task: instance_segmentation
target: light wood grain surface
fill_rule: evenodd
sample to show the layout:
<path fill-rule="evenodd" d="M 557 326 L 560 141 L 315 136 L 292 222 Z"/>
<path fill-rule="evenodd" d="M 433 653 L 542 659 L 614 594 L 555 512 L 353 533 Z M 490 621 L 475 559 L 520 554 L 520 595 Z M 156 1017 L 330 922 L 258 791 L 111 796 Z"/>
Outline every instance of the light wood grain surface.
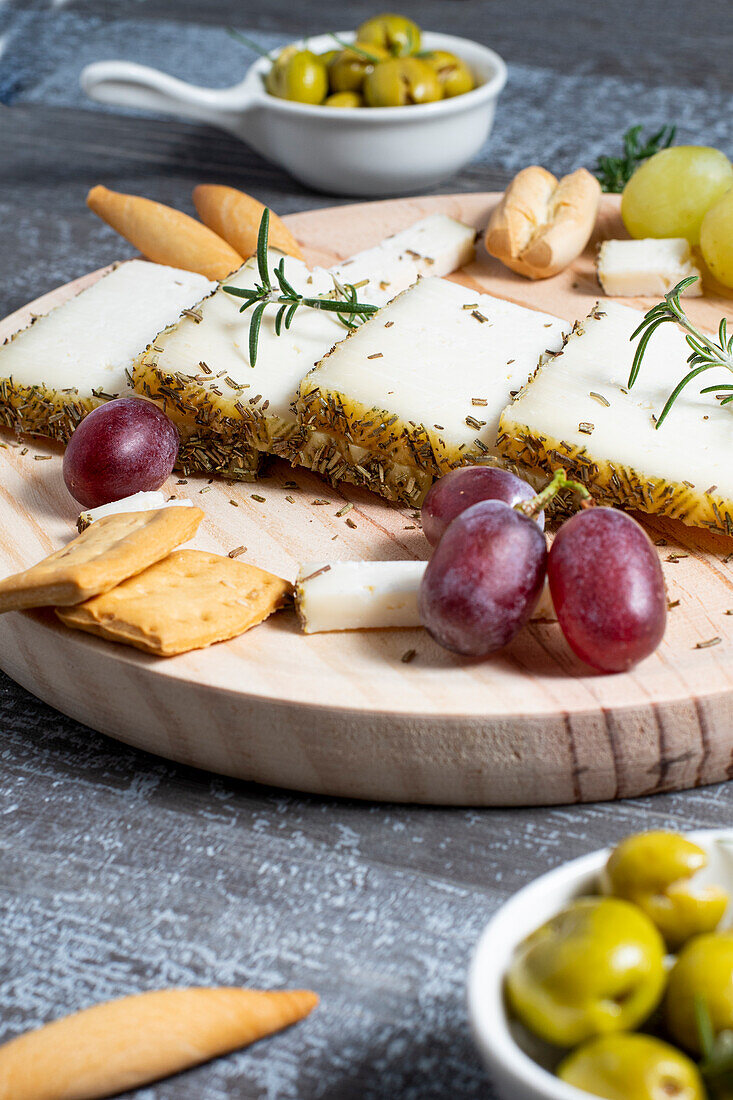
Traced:
<path fill-rule="evenodd" d="M 665 640 L 657 653 L 627 674 L 599 677 L 572 656 L 556 623 L 531 625 L 506 651 L 487 661 L 467 661 L 441 649 L 421 630 L 350 632 L 303 637 L 293 613 L 282 613 L 240 639 L 168 660 L 151 659 L 127 648 L 67 630 L 47 615 L 12 614 L 0 633 L 0 662 L 4 670 L 37 695 L 90 726 L 172 759 L 242 778 L 321 793 L 392 800 L 481 805 L 567 802 L 614 798 L 713 782 L 727 776 L 733 744 L 733 664 L 730 645 L 733 618 L 724 614 L 733 601 L 731 568 L 724 561 L 733 541 L 666 520 L 648 522 L 652 537 L 666 541 L 659 551 L 674 608 Z M 245 545 L 243 558 L 292 580 L 302 560 L 427 558 L 428 547 L 413 513 L 346 486 L 333 490 L 312 474 L 276 463 L 254 501 L 251 486 L 194 478 L 168 487 L 202 504 L 207 519 L 194 545 L 221 552 Z M 76 510 L 62 483 L 58 453 L 50 462 L 35 463 L 36 444 L 25 453 L 15 446 L 0 451 L 2 528 L 13 536 L 0 541 L 0 565 L 9 573 L 38 559 L 67 540 Z M 437 209 L 482 228 L 497 195 L 479 194 L 362 204 L 291 216 L 288 221 L 311 262 L 332 263 Z M 593 241 L 572 269 L 551 280 L 532 282 L 512 274 L 478 247 L 476 261 L 454 277 L 467 284 L 573 320 L 583 317 L 597 299 Z M 85 279 L 43 299 L 2 323 L 0 337 L 85 285 Z M 688 305 L 697 322 L 712 327 L 729 303 L 711 294 Z M 615 196 L 604 201 L 597 237 L 623 234 Z M 351 528 L 337 514 L 346 499 L 353 503 Z M 696 648 L 715 635 L 723 640 L 713 648 Z M 411 648 L 417 653 L 409 664 L 400 659 Z M 294 478 L 297 492 L 283 485 Z"/>

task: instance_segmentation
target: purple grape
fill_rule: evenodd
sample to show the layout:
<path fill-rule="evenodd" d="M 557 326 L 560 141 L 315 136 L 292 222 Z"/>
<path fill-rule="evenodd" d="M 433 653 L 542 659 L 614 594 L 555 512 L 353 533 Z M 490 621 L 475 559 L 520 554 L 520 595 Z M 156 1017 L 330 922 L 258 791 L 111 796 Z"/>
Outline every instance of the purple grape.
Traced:
<path fill-rule="evenodd" d="M 83 507 L 90 508 L 118 500 L 137 492 L 157 490 L 171 473 L 177 457 L 179 445 L 178 431 L 169 417 L 154 404 L 146 400 L 131 397 L 112 400 L 96 408 L 83 419 L 70 438 L 63 460 L 63 476 L 70 493 Z"/>
<path fill-rule="evenodd" d="M 641 526 L 627 514 L 610 508 L 597 507 L 576 514 L 562 525 L 551 547 L 548 564 L 550 590 L 558 619 L 566 639 L 577 656 L 596 669 L 606 673 L 625 671 L 654 651 L 663 637 L 666 622 L 667 602 L 662 569 L 653 544 Z"/>
<path fill-rule="evenodd" d="M 433 547 L 438 544 L 448 526 L 458 515 L 477 502 L 489 499 L 501 500 L 512 506 L 522 501 L 532 499 L 535 493 L 531 486 L 509 471 L 501 468 L 488 466 L 466 466 L 450 471 L 435 482 L 427 493 L 422 507 L 421 516 L 424 534 Z M 544 513 L 539 513 L 535 520 L 544 530 Z"/>
<path fill-rule="evenodd" d="M 546 573 L 547 551 L 545 537 L 535 522 L 512 509 L 508 504 L 495 500 L 483 500 L 465 510 L 450 524 L 428 563 L 419 591 L 419 611 L 423 623 L 435 640 L 448 649 L 468 656 L 484 656 L 506 645 L 527 622 L 542 593 Z"/>

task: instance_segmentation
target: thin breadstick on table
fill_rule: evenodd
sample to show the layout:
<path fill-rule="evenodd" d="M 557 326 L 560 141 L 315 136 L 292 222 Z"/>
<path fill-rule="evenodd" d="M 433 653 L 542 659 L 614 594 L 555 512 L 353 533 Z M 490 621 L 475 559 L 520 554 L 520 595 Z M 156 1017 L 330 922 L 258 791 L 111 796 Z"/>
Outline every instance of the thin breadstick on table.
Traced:
<path fill-rule="evenodd" d="M 143 197 L 114 192 L 102 186 L 94 186 L 87 195 L 87 206 L 138 249 L 144 256 L 155 262 L 199 273 L 213 280 L 221 280 L 242 265 L 243 259 L 230 245 L 210 229 L 184 213 Z"/>
<path fill-rule="evenodd" d="M 237 189 L 221 185 L 198 185 L 193 192 L 193 201 L 202 222 L 227 242 L 245 259 L 255 254 L 257 247 L 258 232 L 265 206 L 251 196 Z M 269 246 L 277 250 L 300 260 L 304 259 L 300 246 L 277 214 L 270 210 L 269 229 Z"/>
<path fill-rule="evenodd" d="M 0 1100 L 98 1100 L 134 1089 L 240 1048 L 291 1025 L 306 1017 L 318 1003 L 317 994 L 303 990 L 269 992 L 234 988 L 195 988 L 157 991 L 100 1004 L 15 1038 L 0 1048 Z"/>

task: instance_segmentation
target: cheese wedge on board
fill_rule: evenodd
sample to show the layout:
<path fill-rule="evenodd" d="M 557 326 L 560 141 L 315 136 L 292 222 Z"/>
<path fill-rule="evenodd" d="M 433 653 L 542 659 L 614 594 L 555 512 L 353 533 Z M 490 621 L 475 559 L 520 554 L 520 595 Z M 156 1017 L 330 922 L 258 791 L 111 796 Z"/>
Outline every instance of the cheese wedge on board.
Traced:
<path fill-rule="evenodd" d="M 683 292 L 684 296 L 701 296 L 703 291 L 699 270 L 693 262 L 689 242 L 683 238 L 663 239 L 607 240 L 600 245 L 597 258 L 597 274 L 600 285 L 607 296 L 635 297 L 639 296 L 662 297 L 686 277 L 695 276 L 699 279 Z"/>
<path fill-rule="evenodd" d="M 159 335 L 134 366 L 134 389 L 161 404 L 188 439 L 195 439 L 198 467 L 237 477 L 237 461 L 242 459 L 246 465 L 251 452 L 287 453 L 289 438 L 300 430 L 292 406 L 299 382 L 313 364 L 347 332 L 335 314 L 304 307 L 299 308 L 290 327 L 276 336 L 275 322 L 279 307 L 276 302 L 268 306 L 262 319 L 255 366 L 250 363 L 249 332 L 252 310 L 239 313 L 243 300 L 226 292 L 225 286 L 252 290 L 259 281 L 256 256 L 251 258 L 210 296 Z M 334 280 L 324 268 L 310 271 L 302 261 L 284 256 L 286 277 L 299 294 L 316 296 L 334 293 Z M 267 262 L 272 273 L 283 254 L 270 250 Z M 212 462 L 207 468 L 204 458 L 208 449 Z M 191 451 L 189 446 L 183 453 L 184 465 Z"/>
<path fill-rule="evenodd" d="M 295 585 L 295 605 L 305 634 L 351 630 L 387 628 L 416 628 L 422 625 L 418 609 L 419 588 L 427 565 L 426 561 L 345 561 L 329 563 L 317 562 L 302 564 Z M 549 587 L 546 583 L 543 593 L 533 613 L 533 620 L 555 620 L 555 615 Z"/>
<path fill-rule="evenodd" d="M 468 264 L 474 258 L 476 230 L 444 214 L 434 214 L 419 221 L 368 249 L 358 253 L 330 269 L 340 282 L 348 282 L 357 286 L 360 300 L 380 306 L 384 305 L 422 276 L 443 277 Z"/>
<path fill-rule="evenodd" d="M 88 509 L 81 513 L 77 520 L 77 528 L 80 533 L 97 520 L 109 515 L 124 513 L 147 511 L 153 511 L 168 507 L 190 507 L 194 505 L 190 499 L 184 498 L 167 499 L 160 490 L 153 491 L 142 491 L 116 501 Z"/>
<path fill-rule="evenodd" d="M 246 480 L 255 479 L 261 456 L 266 453 L 290 456 L 292 438 L 301 432 L 293 408 L 299 383 L 305 374 L 347 331 L 334 314 L 320 313 L 301 306 L 289 330 L 276 337 L 274 327 L 277 306 L 267 309 L 260 333 L 257 363 L 253 369 L 249 362 L 248 340 L 251 311 L 239 315 L 241 300 L 220 291 L 162 334 L 141 358 L 134 371 L 136 389 L 160 403 L 177 424 L 183 438 L 180 459 L 184 472 L 203 471 Z M 333 294 L 337 282 L 357 284 L 361 301 L 381 306 L 429 269 L 445 275 L 473 258 L 475 230 L 441 213 L 420 221 L 375 246 L 330 269 L 308 269 L 302 262 L 287 256 L 285 266 L 287 278 L 298 292 L 310 296 Z M 224 283 L 250 289 L 259 279 L 254 256 Z M 270 250 L 270 268 L 274 267 L 282 255 L 276 250 Z"/>
<path fill-rule="evenodd" d="M 84 415 L 107 399 L 130 391 L 129 379 L 134 359 L 165 326 L 173 322 L 183 310 L 194 305 L 216 285 L 200 275 L 144 261 L 133 260 L 122 263 L 87 289 L 35 321 L 0 347 L 0 423 L 12 428 L 66 441 Z"/>
<path fill-rule="evenodd" d="M 421 625 L 417 603 L 417 596 L 426 565 L 424 561 L 346 561 L 330 563 L 306 563 L 301 566 L 296 583 L 295 605 L 305 633 L 375 628 L 416 627 Z"/>
<path fill-rule="evenodd" d="M 418 506 L 433 479 L 455 467 L 476 461 L 497 461 L 496 439 L 500 415 L 512 392 L 522 388 L 542 358 L 559 350 L 567 324 L 554 317 L 476 292 L 443 279 L 421 279 L 335 347 L 301 383 L 297 403 L 298 414 L 308 431 L 295 461 L 335 480 L 348 480 L 407 504 Z"/>
<path fill-rule="evenodd" d="M 560 466 L 587 485 L 597 501 L 679 519 L 688 524 L 717 529 L 733 535 L 733 419 L 728 408 L 721 407 L 714 394 L 700 395 L 700 387 L 714 383 L 713 371 L 686 387 L 658 431 L 654 424 L 673 388 L 687 371 L 688 346 L 681 330 L 671 324 L 662 325 L 652 336 L 633 390 L 626 390 L 635 348 L 630 338 L 644 316 L 640 312 L 606 300 L 575 326 L 562 351 L 543 365 L 519 396 L 502 412 L 498 445 L 504 458 L 546 475 Z M 720 382 L 728 380 L 727 372 L 720 370 Z"/>

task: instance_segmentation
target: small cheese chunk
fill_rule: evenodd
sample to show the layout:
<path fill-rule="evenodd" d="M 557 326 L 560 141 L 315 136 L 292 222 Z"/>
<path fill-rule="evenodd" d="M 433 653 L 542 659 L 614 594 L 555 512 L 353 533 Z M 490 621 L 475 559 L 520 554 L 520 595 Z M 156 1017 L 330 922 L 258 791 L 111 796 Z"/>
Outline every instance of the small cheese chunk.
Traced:
<path fill-rule="evenodd" d="M 167 499 L 161 491 L 150 491 L 140 492 L 113 502 L 108 503 L 82 512 L 77 521 L 77 527 L 80 532 L 84 530 L 95 521 L 108 515 L 133 512 L 152 511 L 162 508 L 179 506 L 190 507 L 194 505 L 190 499 Z"/>
<path fill-rule="evenodd" d="M 559 354 L 543 365 L 516 400 L 501 414 L 499 450 L 508 459 L 548 475 L 561 462 L 572 477 L 585 481 L 597 501 L 680 519 L 693 526 L 703 526 L 733 534 L 733 435 L 730 409 L 717 402 L 715 393 L 700 394 L 701 383 L 686 386 L 659 430 L 655 423 L 672 389 L 688 370 L 689 347 L 681 330 L 670 324 L 662 325 L 651 337 L 633 390 L 627 389 L 636 344 L 630 338 L 644 317 L 640 312 L 611 301 L 598 304 L 587 318 L 578 325 Z"/>
<path fill-rule="evenodd" d="M 685 296 L 700 296 L 703 292 L 700 271 L 692 260 L 690 246 L 685 238 L 665 239 L 611 240 L 604 241 L 599 248 L 597 260 L 597 275 L 604 293 L 608 296 L 635 297 L 639 296 L 662 297 L 683 279 L 695 275 L 699 280 L 684 291 Z"/>
<path fill-rule="evenodd" d="M 386 628 L 412 628 L 422 626 L 418 610 L 418 593 L 427 564 L 423 561 L 345 561 L 332 563 L 307 563 L 301 566 L 296 583 L 296 608 L 306 634 L 331 631 Z M 548 586 L 546 583 L 541 597 L 532 619 L 555 620 L 555 614 Z"/>
<path fill-rule="evenodd" d="M 85 414 L 108 398 L 129 392 L 129 376 L 134 360 L 156 336 L 159 331 L 176 320 L 182 310 L 194 305 L 215 286 L 201 275 L 133 259 L 122 264 L 75 297 L 40 318 L 0 348 L 0 424 L 66 441 Z"/>
<path fill-rule="evenodd" d="M 499 417 L 512 392 L 521 388 L 545 355 L 560 348 L 566 323 L 557 318 L 473 291 L 444 279 L 421 279 L 333 349 L 301 383 L 297 405 L 300 418 L 310 431 L 296 460 L 336 479 L 351 480 L 405 503 L 418 505 L 434 477 L 462 464 L 495 458 Z"/>
<path fill-rule="evenodd" d="M 296 607 L 306 634 L 331 631 L 420 626 L 417 599 L 420 583 L 426 567 L 425 561 L 347 561 L 331 563 L 307 563 L 301 566 L 296 583 Z"/>
<path fill-rule="evenodd" d="M 474 258 L 476 230 L 444 214 L 435 214 L 425 218 L 384 240 L 374 247 L 359 253 L 330 269 L 340 281 L 357 285 L 360 300 L 382 306 L 417 280 L 419 276 L 442 276 L 450 274 L 470 262 Z"/>

